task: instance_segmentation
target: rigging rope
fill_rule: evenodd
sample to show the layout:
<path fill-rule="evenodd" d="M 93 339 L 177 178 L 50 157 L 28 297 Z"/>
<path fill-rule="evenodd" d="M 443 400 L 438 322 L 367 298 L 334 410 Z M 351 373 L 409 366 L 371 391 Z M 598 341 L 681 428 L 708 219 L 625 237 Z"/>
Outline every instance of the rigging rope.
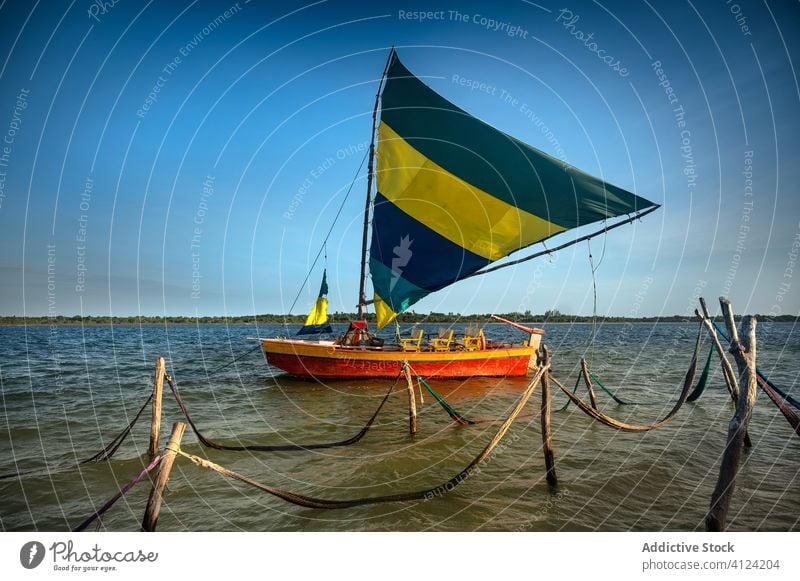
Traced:
<path fill-rule="evenodd" d="M 80 532 L 86 529 L 93 521 L 101 516 L 111 508 L 115 502 L 123 496 L 138 483 L 161 462 L 161 456 L 157 455 L 148 466 L 143 469 L 136 477 L 126 484 L 110 499 L 99 509 L 86 519 L 80 524 L 74 528 L 72 532 Z"/>
<path fill-rule="evenodd" d="M 472 425 L 484 423 L 495 423 L 505 421 L 502 419 L 482 419 L 470 420 L 458 412 L 451 406 L 446 401 L 441 395 L 437 392 L 420 376 L 414 372 L 419 384 L 424 385 L 428 391 L 453 420 L 460 425 Z M 518 419 L 526 419 L 539 416 L 539 412 L 531 414 L 520 415 Z M 413 371 L 409 364 L 409 370 Z M 421 387 L 420 394 L 421 396 Z"/>
<path fill-rule="evenodd" d="M 603 383 L 593 372 L 589 371 L 589 376 L 616 402 L 621 405 L 640 405 L 645 406 L 662 405 L 657 403 L 643 402 L 633 402 L 623 401 L 607 388 Z M 575 392 L 573 390 L 573 395 Z"/>
<path fill-rule="evenodd" d="M 452 419 L 461 425 L 467 425 L 474 424 L 477 423 L 464 417 L 455 410 L 420 376 L 415 374 L 418 380 L 429 392 L 440 405 L 448 414 Z"/>
<path fill-rule="evenodd" d="M 621 405 L 630 405 L 626 402 L 617 397 L 614 393 L 609 390 L 603 383 L 593 372 L 589 371 L 589 376 L 616 402 Z"/>
<path fill-rule="evenodd" d="M 339 217 L 350 194 L 364 163 L 368 156 L 369 150 L 367 150 L 350 185 L 329 229 L 324 239 L 322 246 L 318 252 L 300 288 L 297 293 L 287 314 L 290 314 L 294 308 L 319 258 L 326 246 L 328 240 Z"/>
<path fill-rule="evenodd" d="M 696 370 L 702 327 L 701 325 L 697 338 L 696 344 L 689 368 L 685 377 L 683 387 L 678 400 L 672 409 L 664 418 L 653 424 L 647 425 L 634 425 L 625 423 L 615 419 L 592 407 L 576 396 L 570 393 L 561 383 L 554 379 L 559 388 L 585 413 L 597 421 L 607 426 L 621 431 L 638 433 L 645 432 L 662 427 L 673 419 L 685 402 L 694 381 Z"/>
<path fill-rule="evenodd" d="M 241 354 L 231 361 L 225 364 L 210 372 L 206 372 L 206 377 L 209 378 L 212 376 L 217 374 L 228 367 L 232 365 L 246 356 L 261 348 L 260 342 L 258 345 L 252 348 Z"/>
<path fill-rule="evenodd" d="M 166 380 L 177 402 L 187 421 L 202 445 L 213 449 L 235 451 L 263 451 L 267 452 L 280 451 L 292 451 L 321 449 L 346 446 L 354 444 L 363 438 L 369 430 L 400 379 L 400 374 L 389 389 L 378 407 L 366 424 L 357 434 L 345 440 L 333 442 L 305 444 L 261 445 L 229 446 L 217 443 L 204 436 L 194 422 L 189 411 L 178 392 L 171 377 L 167 375 Z"/>
<path fill-rule="evenodd" d="M 549 369 L 549 365 L 540 367 L 526 390 L 497 432 L 484 449 L 462 470 L 455 476 L 438 486 L 431 488 L 412 492 L 344 500 L 323 499 L 290 492 L 262 484 L 200 457 L 178 450 L 177 453 L 199 466 L 210 469 L 223 475 L 254 487 L 296 505 L 308 508 L 327 509 L 339 509 L 392 502 L 419 501 L 428 500 L 448 493 L 474 473 L 477 466 L 488 457 L 505 435 L 509 428 L 529 399 L 542 377 L 543 373 Z"/>
<path fill-rule="evenodd" d="M 79 461 L 77 465 L 71 464 L 63 469 L 71 469 L 80 464 L 95 463 L 106 461 L 110 459 L 119 448 L 131 431 L 134 425 L 148 405 L 152 399 L 152 392 L 138 412 L 125 429 L 119 434 L 105 447 L 99 452 L 93 456 L 85 460 Z M 10 479 L 42 472 L 48 474 L 53 474 L 53 468 L 44 467 L 4 474 L 0 476 L 0 480 Z"/>
<path fill-rule="evenodd" d="M 575 394 L 577 390 L 578 386 L 580 382 L 581 375 L 580 372 L 576 378 L 576 380 L 575 385 L 572 391 L 573 394 Z M 566 410 L 569 405 L 570 405 L 571 401 L 569 398 L 566 403 L 558 410 L 555 410 L 559 412 Z M 556 379 L 554 378 L 552 379 L 558 383 Z"/>
<path fill-rule="evenodd" d="M 102 462 L 110 459 L 119 448 L 131 431 L 133 427 L 153 398 L 152 392 L 138 412 L 125 429 L 102 450 L 93 456 L 80 462 L 81 464 Z"/>
<path fill-rule="evenodd" d="M 594 359 L 594 348 L 596 335 L 597 315 L 597 296 L 596 271 L 599 266 L 599 262 L 595 268 L 591 248 L 591 239 L 587 239 L 588 255 L 588 259 L 590 264 L 592 281 L 593 298 L 592 329 L 587 341 L 592 347 L 592 356 Z"/>

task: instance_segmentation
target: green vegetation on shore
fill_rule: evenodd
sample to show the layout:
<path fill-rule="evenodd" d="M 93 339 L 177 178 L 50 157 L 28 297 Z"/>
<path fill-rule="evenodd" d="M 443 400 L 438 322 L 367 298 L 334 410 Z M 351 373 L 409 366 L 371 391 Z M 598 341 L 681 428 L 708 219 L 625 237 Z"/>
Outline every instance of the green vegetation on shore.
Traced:
<path fill-rule="evenodd" d="M 306 314 L 287 315 L 262 314 L 243 316 L 209 316 L 199 317 L 177 316 L 130 316 L 120 317 L 98 316 L 42 316 L 32 317 L 10 316 L 0 316 L 0 325 L 109 325 L 197 324 L 303 324 L 306 318 Z M 400 323 L 404 325 L 418 323 L 484 323 L 492 321 L 490 314 L 477 314 L 461 315 L 454 313 L 417 313 L 412 311 L 402 314 Z M 497 315 L 512 321 L 534 323 L 571 323 L 592 322 L 592 316 L 568 315 L 556 310 L 534 315 L 531 311 L 504 313 Z M 673 315 L 657 317 L 597 317 L 598 322 L 613 323 L 670 323 L 692 321 L 694 317 Z M 336 312 L 329 314 L 329 319 L 332 324 L 346 324 L 355 319 L 355 313 L 344 313 Z M 783 315 L 772 317 L 765 315 L 756 315 L 760 321 L 781 322 L 797 322 L 799 317 L 794 315 Z M 369 313 L 366 317 L 367 321 L 374 322 L 374 314 Z"/>

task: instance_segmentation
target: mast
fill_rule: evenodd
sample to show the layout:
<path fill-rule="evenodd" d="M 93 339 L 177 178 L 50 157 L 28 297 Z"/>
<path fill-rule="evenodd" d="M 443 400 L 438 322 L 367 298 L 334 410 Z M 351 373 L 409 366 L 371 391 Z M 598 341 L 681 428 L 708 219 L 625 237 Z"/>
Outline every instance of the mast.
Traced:
<path fill-rule="evenodd" d="M 370 213 L 372 185 L 374 177 L 375 135 L 377 124 L 377 114 L 379 106 L 382 89 L 388 69 L 395 51 L 394 47 L 392 47 L 383 72 L 376 95 L 372 118 L 372 127 L 368 166 L 367 191 L 365 204 L 362 241 L 360 281 L 359 290 L 359 298 L 357 308 L 357 319 L 363 320 L 363 308 L 367 304 L 367 300 L 365 288 L 366 284 L 366 262 Z"/>

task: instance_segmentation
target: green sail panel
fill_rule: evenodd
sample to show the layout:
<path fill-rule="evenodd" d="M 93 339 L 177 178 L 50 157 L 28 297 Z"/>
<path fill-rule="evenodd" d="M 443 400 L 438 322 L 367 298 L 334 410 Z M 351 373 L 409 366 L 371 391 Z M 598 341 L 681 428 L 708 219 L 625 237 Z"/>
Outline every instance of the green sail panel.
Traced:
<path fill-rule="evenodd" d="M 373 209 L 370 263 L 379 328 L 429 293 L 445 287 L 511 253 L 566 230 L 649 208 L 657 204 L 570 166 L 494 128 L 447 101 L 409 72 L 393 51 L 381 100 L 376 172 L 378 192 Z"/>

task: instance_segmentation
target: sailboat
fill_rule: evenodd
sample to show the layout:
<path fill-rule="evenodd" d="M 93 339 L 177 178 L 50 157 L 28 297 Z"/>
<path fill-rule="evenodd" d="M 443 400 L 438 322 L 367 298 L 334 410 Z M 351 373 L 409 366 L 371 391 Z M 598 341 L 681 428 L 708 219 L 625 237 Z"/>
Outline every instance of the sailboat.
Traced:
<path fill-rule="evenodd" d="M 649 214 L 661 206 L 575 168 L 479 120 L 433 91 L 404 66 L 393 47 L 380 81 L 373 112 L 363 230 L 357 319 L 337 339 L 259 338 L 267 363 L 297 377 L 320 378 L 396 378 L 405 361 L 423 377 L 450 378 L 526 375 L 536 364 L 543 330 L 504 321 L 525 332 L 528 338 L 517 344 L 491 342 L 476 327 L 455 338 L 453 330 L 442 330 L 437 337 L 424 342 L 422 329 L 413 330 L 410 337 L 398 337 L 396 344 L 387 344 L 372 333 L 364 317 L 364 309 L 373 304 L 378 330 L 393 322 L 396 326 L 398 316 L 424 297 L 457 282 L 520 263 L 588 239 Z M 519 259 L 493 264 L 513 253 L 569 230 L 602 221 L 603 229 Z M 327 286 L 325 282 L 304 327 L 312 330 L 327 323 Z M 374 291 L 372 300 L 366 295 L 367 267 Z M 624 216 L 624 220 L 609 225 L 608 220 Z"/>

